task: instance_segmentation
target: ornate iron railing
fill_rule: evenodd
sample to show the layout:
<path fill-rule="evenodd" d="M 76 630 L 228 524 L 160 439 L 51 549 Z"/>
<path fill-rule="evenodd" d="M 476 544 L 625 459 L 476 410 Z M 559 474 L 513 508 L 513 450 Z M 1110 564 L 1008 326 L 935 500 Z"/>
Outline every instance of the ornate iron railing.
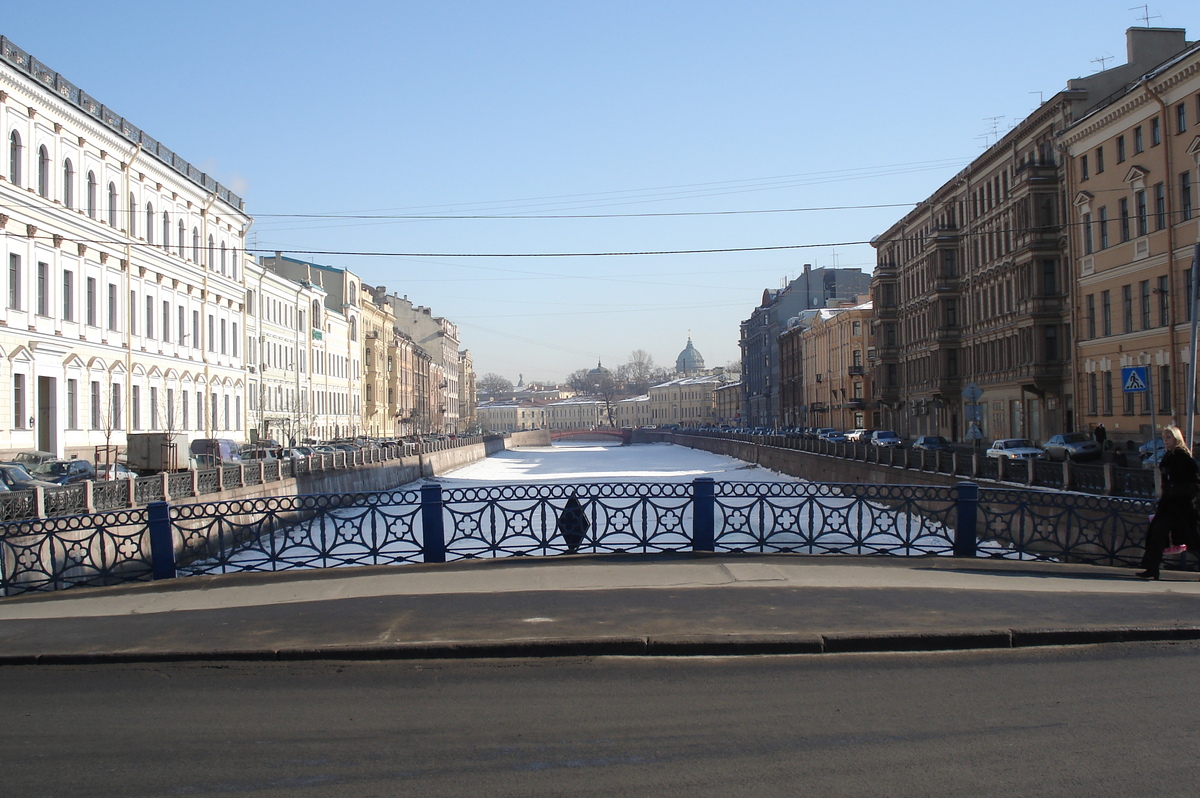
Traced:
<path fill-rule="evenodd" d="M 275 498 L 191 504 L 151 503 L 147 509 L 0 524 L 0 586 L 5 594 L 126 580 L 239 571 L 270 571 L 583 552 L 630 553 L 697 551 L 825 553 L 910 556 L 955 554 L 1127 565 L 1136 564 L 1152 502 L 1045 490 L 981 489 L 972 482 L 948 487 L 773 482 L 769 483 L 717 482 L 703 477 L 690 483 L 627 483 L 549 484 L 443 489 L 438 484 L 405 491 Z"/>

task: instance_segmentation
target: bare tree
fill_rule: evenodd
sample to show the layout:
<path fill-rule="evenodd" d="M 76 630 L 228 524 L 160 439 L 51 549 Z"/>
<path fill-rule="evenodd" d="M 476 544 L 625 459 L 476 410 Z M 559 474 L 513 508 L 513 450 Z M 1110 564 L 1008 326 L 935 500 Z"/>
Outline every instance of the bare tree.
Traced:
<path fill-rule="evenodd" d="M 493 396 L 500 394 L 507 394 L 512 392 L 514 387 L 512 382 L 501 375 L 494 373 L 487 373 L 477 379 L 476 387 L 478 392 Z"/>
<path fill-rule="evenodd" d="M 591 394 L 593 389 L 589 369 L 579 369 L 572 372 L 567 376 L 566 381 L 567 385 L 578 394 Z"/>

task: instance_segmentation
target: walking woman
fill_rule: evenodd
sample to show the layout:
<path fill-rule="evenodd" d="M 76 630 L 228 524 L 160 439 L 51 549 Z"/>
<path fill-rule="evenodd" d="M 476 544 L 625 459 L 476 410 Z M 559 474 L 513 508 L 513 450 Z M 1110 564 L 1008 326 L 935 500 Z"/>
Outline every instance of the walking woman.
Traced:
<path fill-rule="evenodd" d="M 1192 457 L 1179 429 L 1172 425 L 1163 429 L 1162 438 L 1165 448 L 1159 467 L 1161 475 L 1161 494 L 1148 530 L 1141 567 L 1145 569 L 1136 575 L 1143 579 L 1159 579 L 1164 550 L 1168 545 L 1185 545 L 1193 552 L 1200 556 L 1200 520 L 1194 502 L 1200 489 L 1200 467 Z"/>

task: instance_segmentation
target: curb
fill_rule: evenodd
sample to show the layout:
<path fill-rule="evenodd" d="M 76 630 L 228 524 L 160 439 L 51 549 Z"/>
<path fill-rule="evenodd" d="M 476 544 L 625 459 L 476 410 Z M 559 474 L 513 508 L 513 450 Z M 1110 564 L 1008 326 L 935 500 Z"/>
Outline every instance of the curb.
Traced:
<path fill-rule="evenodd" d="M 738 656 L 865 653 L 896 653 L 983 650 L 1141 642 L 1171 642 L 1200 640 L 1200 626 L 1180 627 L 1118 627 L 917 632 L 843 633 L 795 635 L 686 635 L 645 637 L 635 636 L 595 638 L 425 642 L 378 645 L 252 649 L 86 652 L 0 655 L 0 666 L 113 664 L 207 662 L 271 662 L 457 659 L 494 659 L 623 656 L 681 657 L 696 656 Z"/>

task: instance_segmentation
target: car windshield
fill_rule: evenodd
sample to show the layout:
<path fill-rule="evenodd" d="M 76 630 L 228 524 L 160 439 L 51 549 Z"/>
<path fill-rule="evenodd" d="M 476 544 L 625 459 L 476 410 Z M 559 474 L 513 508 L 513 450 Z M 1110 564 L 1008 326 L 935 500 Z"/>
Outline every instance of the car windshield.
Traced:
<path fill-rule="evenodd" d="M 55 462 L 51 461 L 40 465 L 31 473 L 39 475 L 60 476 L 66 474 L 68 470 L 68 464 L 64 462 Z"/>
<path fill-rule="evenodd" d="M 891 431 L 884 431 L 876 433 L 876 437 L 881 438 L 897 438 L 898 436 L 895 432 Z"/>
<path fill-rule="evenodd" d="M 925 438 L 925 442 L 929 444 L 942 444 L 946 443 L 946 439 L 940 436 L 929 436 Z"/>
<path fill-rule="evenodd" d="M 1064 443 L 1080 443 L 1088 441 L 1090 439 L 1088 435 L 1084 433 L 1070 433 L 1062 436 Z"/>
<path fill-rule="evenodd" d="M 1006 448 L 1012 449 L 1019 448 L 1034 448 L 1032 441 L 1024 439 L 1014 439 L 1007 442 Z"/>
<path fill-rule="evenodd" d="M 0 466 L 10 478 L 18 480 L 29 480 L 33 478 L 23 466 L 14 464 Z"/>

